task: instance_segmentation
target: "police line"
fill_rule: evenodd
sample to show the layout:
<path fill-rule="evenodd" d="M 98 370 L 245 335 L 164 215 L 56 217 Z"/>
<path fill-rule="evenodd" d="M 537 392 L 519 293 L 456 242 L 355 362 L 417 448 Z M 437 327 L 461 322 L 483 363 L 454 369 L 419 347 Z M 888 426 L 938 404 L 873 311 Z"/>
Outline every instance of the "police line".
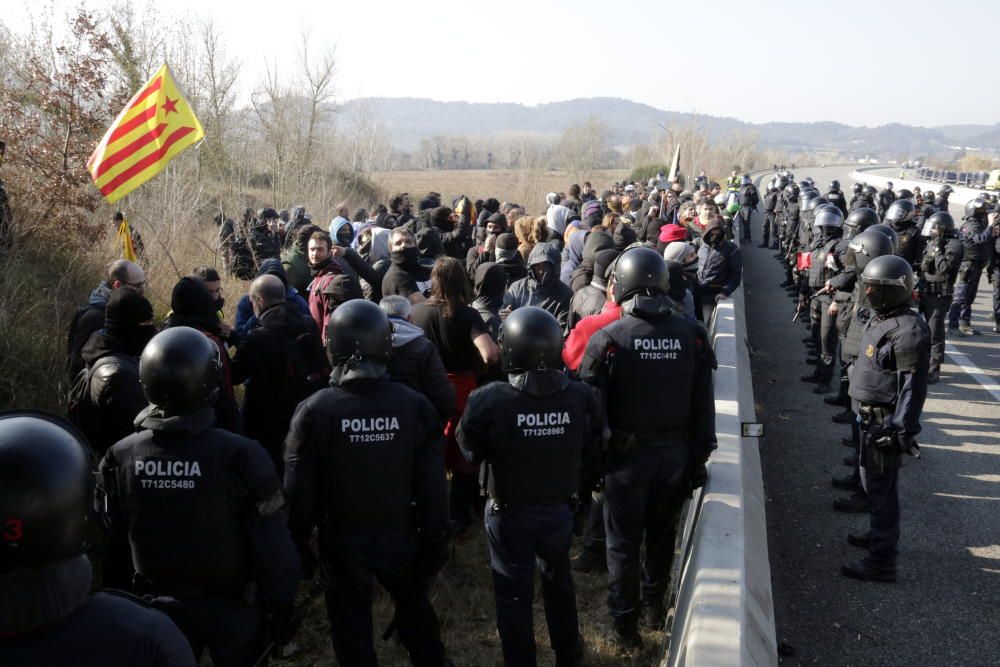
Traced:
<path fill-rule="evenodd" d="M 714 376 L 718 446 L 710 460 L 710 474 L 706 486 L 692 498 L 686 514 L 681 541 L 680 572 L 669 648 L 661 663 L 662 667 L 725 665 L 778 665 L 767 539 L 763 483 L 757 436 L 743 435 L 745 425 L 756 421 L 744 309 L 744 294 L 742 285 L 730 298 L 719 302 L 710 330 L 719 367 Z"/>
<path fill-rule="evenodd" d="M 914 180 L 881 175 L 870 173 L 873 168 L 855 170 L 849 175 L 852 180 L 869 184 L 881 190 L 890 180 L 894 185 L 895 191 L 898 192 L 900 188 L 912 189 L 917 186 L 922 190 L 930 189 L 936 192 L 942 185 L 931 181 Z M 952 186 L 953 193 L 949 200 L 950 205 L 963 208 L 967 202 L 979 196 L 980 191 L 962 187 Z M 883 169 L 886 167 L 879 167 L 876 169 Z"/>

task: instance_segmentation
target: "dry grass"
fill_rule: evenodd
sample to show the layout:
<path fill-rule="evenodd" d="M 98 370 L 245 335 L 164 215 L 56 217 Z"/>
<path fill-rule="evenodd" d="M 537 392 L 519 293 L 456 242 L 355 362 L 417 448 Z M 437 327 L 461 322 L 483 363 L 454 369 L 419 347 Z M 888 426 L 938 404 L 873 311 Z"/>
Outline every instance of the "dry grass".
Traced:
<path fill-rule="evenodd" d="M 480 524 L 466 540 L 454 545 L 452 558 L 437 579 L 431 591 L 431 599 L 440 620 L 443 640 L 449 658 L 460 667 L 484 667 L 503 664 L 496 622 L 491 576 L 485 534 Z M 643 632 L 644 652 L 632 658 L 620 657 L 610 643 L 611 622 L 606 609 L 607 582 L 605 574 L 582 574 L 574 572 L 581 632 L 586 643 L 586 664 L 593 666 L 654 665 L 660 659 L 665 639 L 664 632 Z M 301 650 L 289 658 L 271 663 L 282 667 L 316 667 L 336 664 L 330 644 L 324 605 L 321 600 L 314 604 L 296 639 Z M 409 664 L 405 649 L 396 641 L 382 642 L 379 638 L 390 621 L 393 611 L 391 599 L 378 587 L 374 605 L 375 633 L 380 665 L 402 667 Z M 540 588 L 536 575 L 534 614 L 536 640 L 538 647 L 538 664 L 543 667 L 554 665 L 554 655 L 549 646 Z"/>

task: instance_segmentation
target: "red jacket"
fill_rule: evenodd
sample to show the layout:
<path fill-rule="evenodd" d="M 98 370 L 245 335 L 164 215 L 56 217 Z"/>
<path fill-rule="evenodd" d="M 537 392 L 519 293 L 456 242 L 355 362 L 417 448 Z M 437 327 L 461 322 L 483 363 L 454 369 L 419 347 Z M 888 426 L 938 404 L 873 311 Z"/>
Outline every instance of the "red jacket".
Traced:
<path fill-rule="evenodd" d="M 343 272 L 335 261 L 331 261 L 322 268 L 309 285 L 308 290 L 308 304 L 311 315 L 319 328 L 323 345 L 326 345 L 326 323 L 332 309 L 328 308 L 327 298 L 323 291 L 334 278 Z"/>
<path fill-rule="evenodd" d="M 585 317 L 577 323 L 566 340 L 563 349 L 562 358 L 567 369 L 576 372 L 582 362 L 586 347 L 590 339 L 595 332 L 619 319 L 621 308 L 618 304 L 612 301 L 607 301 L 600 313 Z"/>

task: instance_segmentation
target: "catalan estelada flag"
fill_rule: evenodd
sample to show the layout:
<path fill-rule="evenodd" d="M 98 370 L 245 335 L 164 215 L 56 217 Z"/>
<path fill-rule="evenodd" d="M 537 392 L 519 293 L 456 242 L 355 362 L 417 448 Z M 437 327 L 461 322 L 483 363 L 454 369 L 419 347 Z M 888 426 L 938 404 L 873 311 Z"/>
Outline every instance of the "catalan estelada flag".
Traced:
<path fill-rule="evenodd" d="M 177 85 L 168 67 L 165 63 L 130 101 L 108 130 L 88 160 L 87 167 L 96 186 L 109 203 L 114 203 L 161 171 L 173 157 L 204 137 L 204 132 L 191 107 Z"/>

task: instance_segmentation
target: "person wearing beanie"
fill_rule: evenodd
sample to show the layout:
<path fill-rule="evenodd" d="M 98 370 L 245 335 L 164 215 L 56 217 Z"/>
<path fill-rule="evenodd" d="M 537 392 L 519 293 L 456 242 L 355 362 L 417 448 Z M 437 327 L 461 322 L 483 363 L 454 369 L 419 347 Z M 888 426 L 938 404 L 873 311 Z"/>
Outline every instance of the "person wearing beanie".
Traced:
<path fill-rule="evenodd" d="M 431 225 L 438 235 L 445 254 L 456 259 L 464 259 L 472 243 L 471 228 L 467 217 L 445 206 L 440 206 L 432 210 L 430 218 Z"/>
<path fill-rule="evenodd" d="M 687 287 L 684 275 L 685 272 L 684 267 L 679 261 L 669 259 L 666 263 L 668 270 L 670 285 L 667 294 L 683 312 L 686 317 L 693 322 L 697 321 L 696 314 L 692 292 Z"/>
<path fill-rule="evenodd" d="M 664 252 L 664 258 L 666 262 L 677 261 L 682 265 L 682 277 L 686 288 L 692 295 L 695 316 L 700 319 L 701 313 L 701 292 L 698 279 L 698 249 L 692 243 L 677 241 L 669 243 Z"/>
<path fill-rule="evenodd" d="M 577 323 L 586 317 L 600 313 L 603 309 L 607 299 L 607 291 L 608 285 L 607 272 L 619 254 L 615 248 L 602 248 L 593 254 L 591 278 L 590 283 L 575 292 L 571 301 L 567 327 L 569 331 L 573 330 Z"/>
<path fill-rule="evenodd" d="M 665 250 L 668 244 L 679 241 L 687 241 L 689 237 L 689 231 L 684 227 L 677 225 L 668 223 L 663 225 L 660 229 L 657 241 L 656 250 L 661 253 Z"/>
<path fill-rule="evenodd" d="M 508 222 L 506 216 L 498 211 L 488 214 L 483 221 L 483 228 L 477 229 L 478 239 L 478 245 L 470 248 L 466 256 L 466 271 L 471 282 L 474 278 L 478 265 L 482 263 L 496 261 L 494 250 L 498 237 L 508 231 Z M 495 200 L 488 200 L 486 205 Z"/>
<path fill-rule="evenodd" d="M 106 306 L 104 327 L 90 336 L 81 353 L 85 365 L 76 378 L 70 399 L 72 419 L 87 438 L 96 453 L 100 456 L 119 440 L 134 432 L 134 419 L 147 406 L 139 379 L 139 358 L 146 344 L 156 332 L 153 323 L 153 308 L 148 300 L 130 287 L 112 291 Z"/>
<path fill-rule="evenodd" d="M 216 346 L 222 366 L 222 392 L 213 406 L 218 427 L 240 435 L 244 432 L 235 395 L 232 373 L 232 362 L 226 345 L 222 338 L 220 323 L 215 303 L 203 281 L 193 277 L 183 277 L 174 285 L 171 298 L 171 311 L 164 322 L 163 329 L 185 326 L 201 332 Z M 274 259 L 265 261 L 278 263 Z"/>
<path fill-rule="evenodd" d="M 616 226 L 613 235 L 614 247 L 619 253 L 624 251 L 628 247 L 637 241 L 637 232 L 633 226 L 625 223 L 624 220 Z"/>

